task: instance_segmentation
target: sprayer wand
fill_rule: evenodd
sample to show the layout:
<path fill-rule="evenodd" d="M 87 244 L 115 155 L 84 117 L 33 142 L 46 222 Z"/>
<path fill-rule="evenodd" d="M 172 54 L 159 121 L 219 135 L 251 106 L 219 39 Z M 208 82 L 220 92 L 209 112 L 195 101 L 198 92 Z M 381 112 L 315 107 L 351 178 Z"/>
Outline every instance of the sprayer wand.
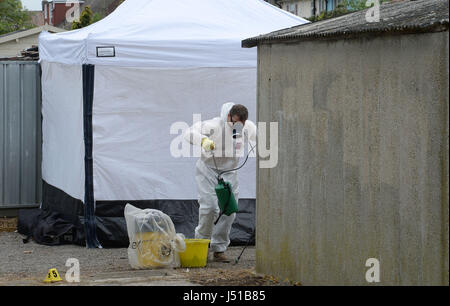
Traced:
<path fill-rule="evenodd" d="M 247 161 L 249 156 L 251 152 L 255 149 L 256 145 L 252 147 L 250 143 L 249 144 L 251 147 L 251 150 L 248 152 L 246 157 L 244 161 L 239 167 L 232 169 L 220 171 L 219 170 L 216 163 L 215 158 L 213 151 L 211 151 L 214 163 L 216 170 L 219 174 L 218 175 L 218 179 L 220 179 L 223 174 L 229 172 L 233 171 L 238 170 L 244 166 Z"/>

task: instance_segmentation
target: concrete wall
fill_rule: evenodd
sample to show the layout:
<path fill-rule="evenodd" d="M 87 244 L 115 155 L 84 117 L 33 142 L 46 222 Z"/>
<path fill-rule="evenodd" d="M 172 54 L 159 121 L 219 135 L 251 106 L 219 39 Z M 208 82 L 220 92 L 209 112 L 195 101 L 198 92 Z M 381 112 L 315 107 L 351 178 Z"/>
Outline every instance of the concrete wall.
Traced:
<path fill-rule="evenodd" d="M 258 169 L 257 206 L 256 268 L 258 272 L 300 282 L 305 285 L 368 285 L 365 276 L 369 268 L 365 266 L 367 258 L 377 258 L 380 263 L 380 285 L 448 285 L 448 166 L 448 105 L 449 101 L 448 78 L 448 32 L 330 41 L 313 41 L 289 44 L 259 45 L 258 50 L 258 121 L 279 121 L 279 148 L 278 165 L 271 169 Z"/>

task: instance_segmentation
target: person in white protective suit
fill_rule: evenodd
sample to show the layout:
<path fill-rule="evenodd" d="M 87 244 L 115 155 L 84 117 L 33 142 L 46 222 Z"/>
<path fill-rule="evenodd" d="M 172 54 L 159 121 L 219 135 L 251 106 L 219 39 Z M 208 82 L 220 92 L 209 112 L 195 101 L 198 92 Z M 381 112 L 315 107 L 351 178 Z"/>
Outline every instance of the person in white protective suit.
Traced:
<path fill-rule="evenodd" d="M 218 204 L 218 199 L 214 188 L 217 183 L 217 171 L 230 170 L 238 167 L 240 158 L 244 155 L 245 141 L 249 141 L 253 148 L 256 141 L 256 125 L 248 119 L 248 111 L 245 106 L 228 102 L 222 106 L 220 117 L 208 120 L 197 122 L 185 132 L 184 137 L 190 144 L 202 146 L 201 158 L 196 162 L 196 173 L 195 177 L 198 191 L 199 213 L 199 223 L 195 230 L 195 239 L 211 239 L 210 245 L 214 261 L 229 262 L 224 253 L 230 243 L 229 234 L 236 215 L 235 212 L 229 216 L 223 214 L 215 226 L 214 223 L 219 215 L 220 211 Z M 231 184 L 236 201 L 238 202 L 239 187 L 236 170 L 222 174 L 223 180 Z"/>

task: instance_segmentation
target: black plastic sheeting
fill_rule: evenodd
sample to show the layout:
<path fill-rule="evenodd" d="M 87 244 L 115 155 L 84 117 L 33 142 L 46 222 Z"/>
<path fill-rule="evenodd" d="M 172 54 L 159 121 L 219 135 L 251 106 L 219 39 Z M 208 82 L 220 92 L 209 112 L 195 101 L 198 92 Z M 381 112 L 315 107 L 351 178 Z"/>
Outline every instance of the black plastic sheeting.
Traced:
<path fill-rule="evenodd" d="M 142 209 L 149 208 L 160 210 L 169 216 L 174 224 L 177 233 L 182 233 L 188 238 L 194 238 L 194 232 L 198 222 L 198 204 L 197 200 L 145 200 L 141 201 L 96 201 L 95 217 L 96 233 L 98 240 L 103 247 L 128 247 L 129 243 L 128 235 L 124 215 L 124 208 L 127 203 Z M 74 218 L 78 219 L 76 223 L 85 225 L 84 208 L 82 201 L 75 199 L 59 189 L 43 181 L 43 200 L 42 209 L 46 212 L 55 212 L 60 214 L 59 217 L 64 217 L 69 222 L 74 223 Z M 250 240 L 249 245 L 255 245 L 255 240 L 253 234 L 255 227 L 255 199 L 239 199 L 239 209 L 230 234 L 231 245 L 244 245 Z M 19 215 L 19 233 L 21 233 L 20 228 L 26 228 L 28 222 L 25 217 L 25 212 Z M 78 233 L 78 237 L 83 236 L 85 233 Z M 78 239 L 74 244 L 80 244 Z"/>
<path fill-rule="evenodd" d="M 85 245 L 84 229 L 78 218 L 56 212 L 37 209 L 23 209 L 19 211 L 18 232 L 26 236 L 23 242 L 26 243 L 32 238 L 37 243 L 51 246 L 55 245 L 70 244 L 74 244 Z"/>

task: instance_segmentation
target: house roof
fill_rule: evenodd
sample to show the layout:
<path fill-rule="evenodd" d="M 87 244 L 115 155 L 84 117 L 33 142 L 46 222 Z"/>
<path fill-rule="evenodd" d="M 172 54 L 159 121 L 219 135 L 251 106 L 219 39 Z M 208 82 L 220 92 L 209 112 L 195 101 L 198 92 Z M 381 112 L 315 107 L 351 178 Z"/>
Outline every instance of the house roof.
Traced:
<path fill-rule="evenodd" d="M 53 33 L 63 32 L 67 30 L 59 28 L 46 24 L 46 25 L 26 30 L 21 30 L 5 34 L 0 36 L 0 44 L 3 43 L 17 39 L 41 33 L 43 31 L 47 31 Z"/>
<path fill-rule="evenodd" d="M 338 17 L 317 22 L 293 27 L 246 39 L 242 41 L 242 46 L 247 48 L 256 46 L 261 43 L 271 43 L 287 41 L 298 41 L 315 39 L 344 38 L 349 38 L 363 34 L 372 35 L 377 35 L 385 33 L 410 33 L 444 31 L 448 31 L 449 17 L 449 4 L 448 0 L 410 0 L 412 1 L 393 2 L 385 3 L 380 6 L 379 22 L 371 22 L 367 21 L 366 15 L 369 9 L 359 11 Z"/>

